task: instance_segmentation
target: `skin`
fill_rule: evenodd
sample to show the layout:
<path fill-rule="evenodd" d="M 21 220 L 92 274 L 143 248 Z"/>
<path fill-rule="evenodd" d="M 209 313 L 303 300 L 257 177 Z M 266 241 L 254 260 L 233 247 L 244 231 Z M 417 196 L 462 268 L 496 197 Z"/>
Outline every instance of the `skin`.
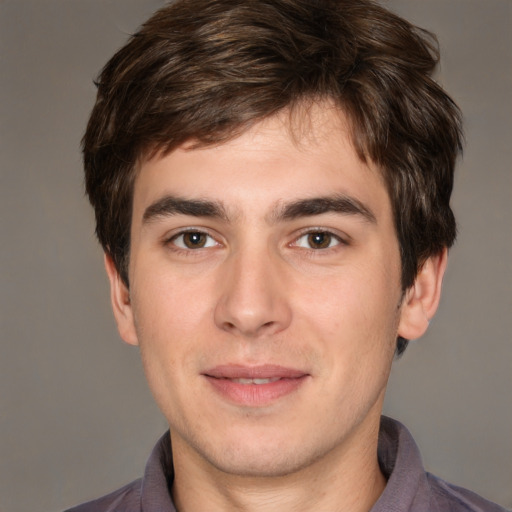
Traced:
<path fill-rule="evenodd" d="M 170 426 L 176 476 L 172 491 L 179 511 L 277 510 L 369 510 L 386 485 L 376 456 L 379 419 L 398 334 L 411 340 L 422 335 L 437 308 L 447 251 L 427 260 L 412 287 L 403 293 L 400 283 L 400 258 L 389 198 L 379 168 L 357 158 L 343 114 L 327 105 L 317 105 L 294 127 L 288 115 L 278 115 L 256 125 L 237 138 L 219 146 L 192 149 L 190 144 L 143 162 L 135 183 L 129 273 L 129 291 L 108 256 L 105 263 L 111 283 L 113 309 L 121 336 L 128 343 L 139 346 L 150 387 Z M 227 383 L 230 391 L 242 389 L 242 399 L 218 389 L 211 374 L 227 367 L 255 373 L 270 366 L 294 371 L 301 375 L 286 393 L 274 396 L 260 390 L 273 387 Z M 304 212 L 304 200 L 326 197 L 345 200 L 343 211 Z M 175 205 L 184 200 L 202 201 L 198 215 Z M 302 201 L 290 219 L 289 204 Z M 213 209 L 204 209 L 205 200 Z"/>

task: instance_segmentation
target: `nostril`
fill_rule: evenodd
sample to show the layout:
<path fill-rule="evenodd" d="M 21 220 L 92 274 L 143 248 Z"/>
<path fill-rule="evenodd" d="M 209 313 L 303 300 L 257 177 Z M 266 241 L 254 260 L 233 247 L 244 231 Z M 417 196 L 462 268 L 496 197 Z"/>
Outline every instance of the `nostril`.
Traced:
<path fill-rule="evenodd" d="M 267 336 L 286 328 L 291 320 L 291 312 L 289 305 L 284 296 L 271 287 L 262 287 L 258 289 L 245 285 L 238 280 L 236 284 L 231 284 L 217 301 L 214 311 L 214 321 L 216 326 L 226 332 L 250 337 Z"/>

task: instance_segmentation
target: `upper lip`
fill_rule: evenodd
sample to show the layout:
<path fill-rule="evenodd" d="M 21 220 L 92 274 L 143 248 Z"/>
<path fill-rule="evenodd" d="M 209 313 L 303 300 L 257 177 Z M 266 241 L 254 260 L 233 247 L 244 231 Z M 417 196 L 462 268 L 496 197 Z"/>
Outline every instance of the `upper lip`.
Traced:
<path fill-rule="evenodd" d="M 298 369 L 280 366 L 281 365 L 267 365 L 249 366 L 234 364 L 216 366 L 202 373 L 206 376 L 217 378 L 232 379 L 244 378 L 245 379 L 258 379 L 281 378 L 299 378 L 308 375 L 308 373 Z"/>

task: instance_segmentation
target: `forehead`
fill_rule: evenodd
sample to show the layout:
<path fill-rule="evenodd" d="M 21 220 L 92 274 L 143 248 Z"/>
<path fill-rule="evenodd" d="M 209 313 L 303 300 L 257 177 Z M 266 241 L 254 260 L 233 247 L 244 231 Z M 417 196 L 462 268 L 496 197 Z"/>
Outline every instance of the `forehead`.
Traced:
<path fill-rule="evenodd" d="M 376 191 L 387 196 L 381 171 L 372 161 L 362 161 L 352 143 L 350 124 L 342 111 L 330 103 L 325 102 L 283 111 L 255 124 L 238 136 L 218 145 L 202 146 L 191 140 L 166 155 L 159 154 L 142 162 L 135 182 L 134 206 L 153 201 L 165 193 L 189 197 L 198 197 L 230 200 L 237 198 L 237 192 L 245 191 L 244 203 L 250 199 L 254 202 L 262 204 L 287 198 L 324 195 L 332 193 L 348 193 L 357 197 Z M 249 199 L 247 190 L 251 191 Z"/>

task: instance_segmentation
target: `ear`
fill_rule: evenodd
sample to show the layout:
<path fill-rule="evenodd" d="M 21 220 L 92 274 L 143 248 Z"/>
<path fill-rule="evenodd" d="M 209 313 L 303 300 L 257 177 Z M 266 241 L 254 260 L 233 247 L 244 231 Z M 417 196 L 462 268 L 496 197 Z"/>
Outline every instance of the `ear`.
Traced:
<path fill-rule="evenodd" d="M 441 295 L 442 281 L 447 264 L 447 250 L 445 247 L 441 252 L 427 259 L 418 273 L 412 286 L 406 291 L 402 302 L 401 309 L 400 320 L 398 330 L 398 335 L 408 340 L 416 339 L 422 336 L 426 331 L 430 321 L 434 315 L 438 307 Z"/>
<path fill-rule="evenodd" d="M 112 259 L 109 255 L 105 254 L 104 259 L 105 268 L 110 282 L 110 290 L 111 302 L 115 319 L 120 336 L 127 343 L 133 345 L 138 345 L 138 341 L 136 333 L 130 296 L 129 289 L 123 281 Z"/>

